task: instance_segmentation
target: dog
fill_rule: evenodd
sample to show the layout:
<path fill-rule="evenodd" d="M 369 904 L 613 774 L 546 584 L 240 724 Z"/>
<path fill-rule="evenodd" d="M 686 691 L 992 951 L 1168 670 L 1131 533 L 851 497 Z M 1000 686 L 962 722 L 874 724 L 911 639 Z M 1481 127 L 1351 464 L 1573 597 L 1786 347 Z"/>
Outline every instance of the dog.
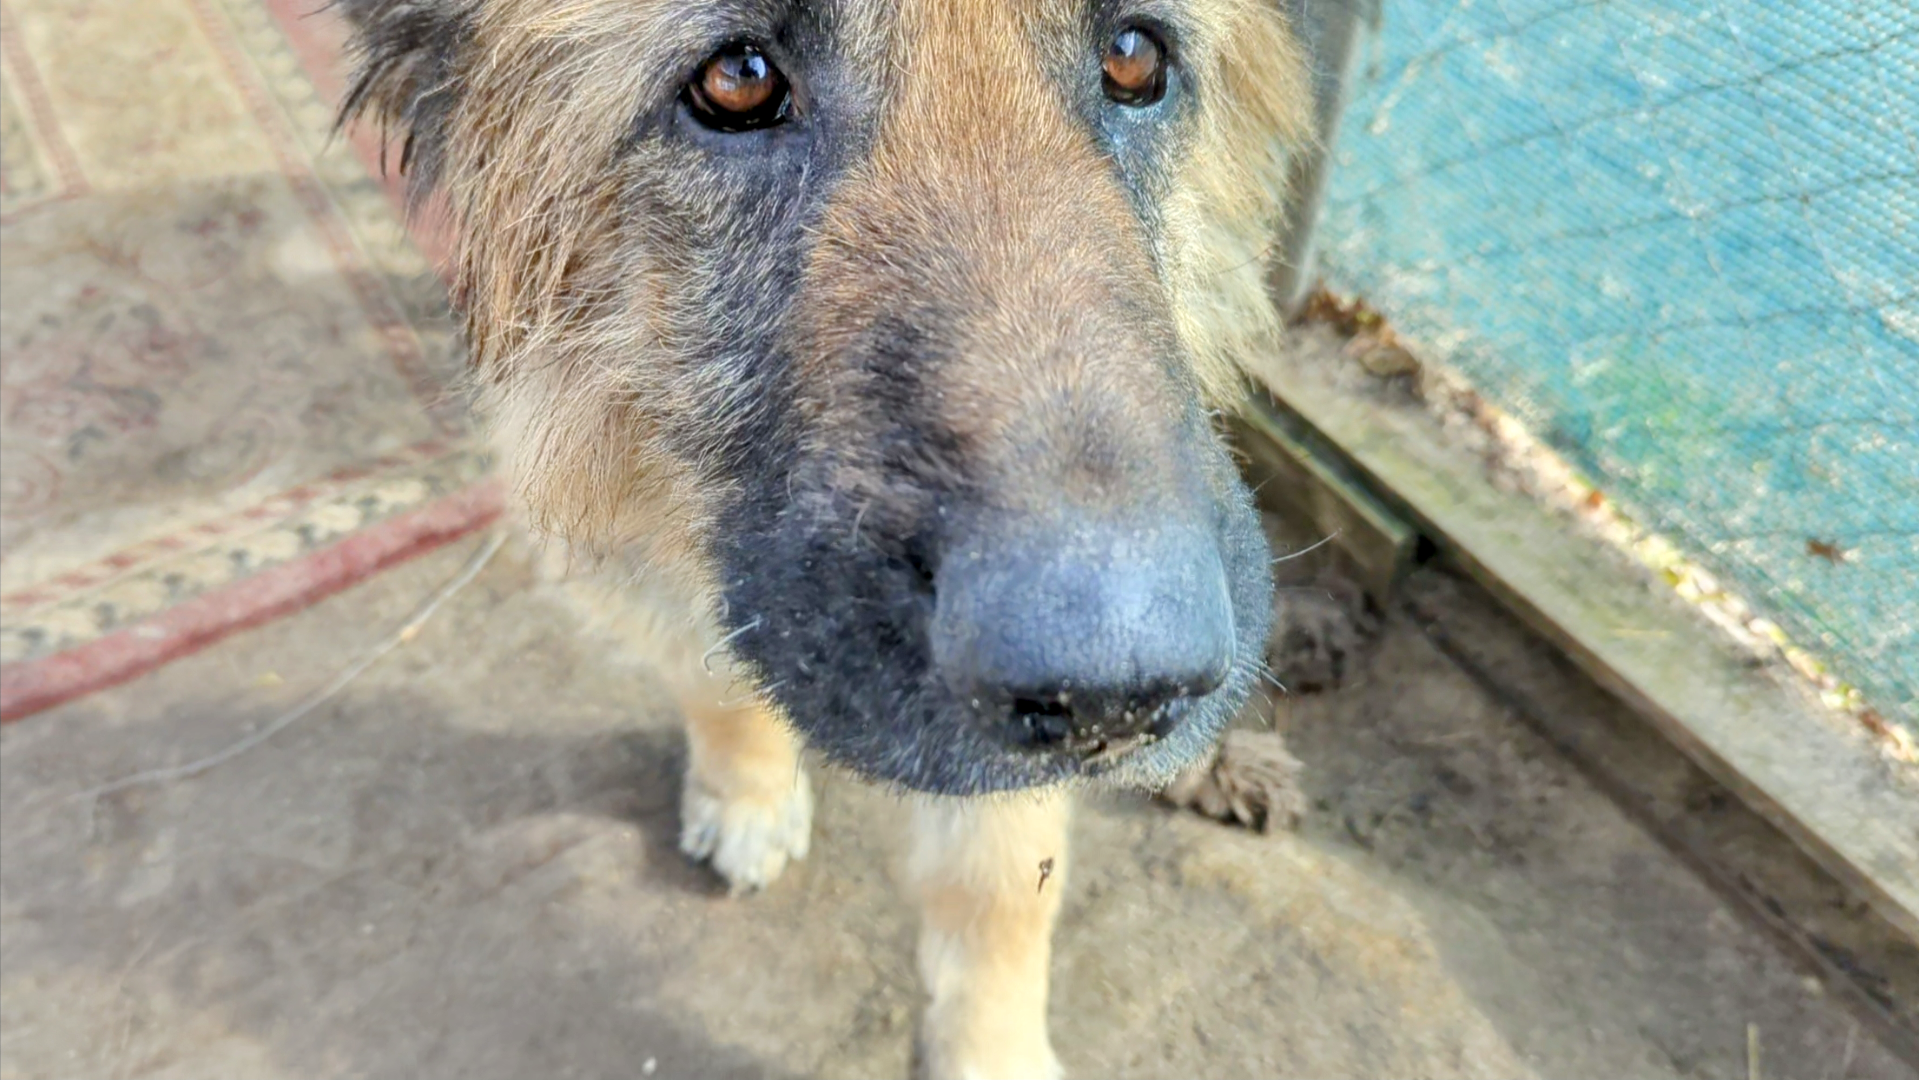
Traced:
<path fill-rule="evenodd" d="M 800 750 L 915 796 L 910 878 L 921 909 L 922 1062 L 934 1077 L 1055 1077 L 1060 1069 L 1045 1026 L 1051 930 L 1065 881 L 1069 792 L 1091 782 L 1156 788 L 1203 763 L 1254 687 L 1273 611 L 1270 552 L 1221 426 L 1246 389 L 1237 359 L 1273 342 L 1278 322 L 1263 282 L 1293 154 L 1309 137 L 1309 74 L 1285 18 L 1265 0 L 338 0 L 352 28 L 353 81 L 341 117 L 385 124 L 416 200 L 440 199 L 453 227 L 452 301 L 463 317 L 476 401 L 523 521 L 538 535 L 673 604 L 680 655 L 664 659 L 688 728 L 681 845 L 740 891 L 764 887 L 807 851 L 812 801 Z"/>

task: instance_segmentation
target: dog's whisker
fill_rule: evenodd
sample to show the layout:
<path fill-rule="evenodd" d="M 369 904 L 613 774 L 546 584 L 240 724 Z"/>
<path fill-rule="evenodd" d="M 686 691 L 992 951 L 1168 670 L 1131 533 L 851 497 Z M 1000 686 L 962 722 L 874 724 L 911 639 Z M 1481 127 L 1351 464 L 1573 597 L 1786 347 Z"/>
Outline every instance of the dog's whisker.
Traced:
<path fill-rule="evenodd" d="M 1291 691 L 1277 676 L 1268 664 L 1261 662 L 1256 662 L 1251 666 L 1254 672 L 1259 678 L 1269 682 L 1284 694 L 1291 696 Z"/>
<path fill-rule="evenodd" d="M 1272 560 L 1273 565 L 1302 557 L 1332 542 L 1341 535 L 1341 530 L 1335 530 L 1334 532 L 1314 543 L 1298 551 L 1289 553 Z"/>
<path fill-rule="evenodd" d="M 744 624 L 720 638 L 702 655 L 701 660 L 702 667 L 708 675 L 715 675 L 709 663 L 711 658 L 740 636 L 756 629 L 761 625 L 761 618 L 756 616 L 753 620 Z"/>

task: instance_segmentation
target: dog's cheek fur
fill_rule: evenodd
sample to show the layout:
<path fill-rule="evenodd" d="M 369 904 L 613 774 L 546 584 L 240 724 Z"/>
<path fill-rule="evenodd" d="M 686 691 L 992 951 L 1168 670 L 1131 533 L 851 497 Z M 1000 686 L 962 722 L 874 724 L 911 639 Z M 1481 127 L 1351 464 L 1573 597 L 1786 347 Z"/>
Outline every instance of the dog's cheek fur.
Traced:
<path fill-rule="evenodd" d="M 803 255 L 806 219 L 838 170 L 830 141 L 821 138 L 786 155 L 786 168 L 734 169 L 670 133 L 678 114 L 655 116 L 652 128 L 636 133 L 634 112 L 645 101 L 671 101 L 675 39 L 695 58 L 711 33 L 672 4 L 591 0 L 559 7 L 522 0 L 490 0 L 479 8 L 442 0 L 440 13 L 456 18 L 436 37 L 419 29 L 427 6 L 408 0 L 359 0 L 367 68 L 357 106 L 403 122 L 418 113 L 415 70 L 430 67 L 459 92 L 435 90 L 430 152 L 458 229 L 454 293 L 464 315 L 480 405 L 528 523 L 590 553 L 635 555 L 677 579 L 697 599 L 713 595 L 709 525 L 734 476 L 763 470 L 778 453 L 789 394 L 777 339 Z M 376 43 L 428 38 L 465 50 L 406 60 Z"/>
<path fill-rule="evenodd" d="M 1280 323 L 1265 283 L 1284 206 L 1293 155 L 1312 140 L 1310 73 L 1306 57 L 1271 0 L 1195 0 L 1196 25 L 1205 29 L 1207 66 L 1198 79 L 1202 102 L 1190 156 L 1164 210 L 1169 257 L 1166 272 L 1176 319 L 1208 406 L 1235 408 L 1246 388 L 1242 365 L 1245 358 L 1275 346 Z"/>

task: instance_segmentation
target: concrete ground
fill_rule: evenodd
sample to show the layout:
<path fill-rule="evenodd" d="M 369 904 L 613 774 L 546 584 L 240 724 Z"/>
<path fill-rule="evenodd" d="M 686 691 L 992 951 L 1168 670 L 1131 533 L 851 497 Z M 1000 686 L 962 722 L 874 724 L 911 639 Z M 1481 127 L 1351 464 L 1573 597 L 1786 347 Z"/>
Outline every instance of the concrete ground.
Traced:
<path fill-rule="evenodd" d="M 893 888 L 900 806 L 847 777 L 822 776 L 813 855 L 763 896 L 731 900 L 674 849 L 681 735 L 643 665 L 579 634 L 574 611 L 511 544 L 413 636 L 321 707 L 258 748 L 197 776 L 74 801 L 73 793 L 142 769 L 187 761 L 226 746 L 335 677 L 458 571 L 478 540 L 439 550 L 293 617 L 237 637 L 129 683 L 0 730 L 0 1077 L 145 1076 L 895 1076 L 907 1074 L 920 996 L 911 960 L 914 916 Z M 1397 614 L 1349 655 L 1341 687 L 1283 700 L 1275 711 L 1306 771 L 1309 811 L 1299 833 L 1263 837 L 1127 796 L 1095 800 L 1077 817 L 1075 870 L 1058 936 L 1051 1024 L 1069 1072 L 1082 1077 L 1914 1077 L 1819 982 Z"/>
<path fill-rule="evenodd" d="M 230 748 L 359 662 L 461 568 L 479 537 L 399 565 L 296 615 L 192 649 L 483 520 L 477 464 L 443 384 L 458 358 L 431 276 L 432 234 L 408 238 L 376 181 L 377 139 L 331 136 L 340 26 L 309 0 L 4 0 L 0 63 L 0 445 L 0 688 L 69 671 L 58 706 L 0 728 L 0 1077 L 900 1076 L 908 1072 L 920 997 L 912 962 L 913 915 L 893 888 L 901 806 L 846 777 L 821 776 L 813 855 L 762 897 L 731 900 L 675 850 L 681 735 L 638 645 L 584 637 L 574 607 L 510 545 L 418 631 L 285 731 L 203 773 L 76 799 L 90 788 Z M 1298 833 L 1262 837 L 1129 796 L 1085 805 L 1056 953 L 1052 1028 L 1069 1072 L 1079 1076 L 1915 1078 L 1873 1033 L 1913 1009 L 1881 980 L 1854 1014 L 1861 978 L 1820 981 L 1894 951 L 1852 932 L 1845 904 L 1771 857 L 1766 892 L 1810 912 L 1826 967 L 1808 967 L 1670 837 L 1645 830 L 1571 758 L 1505 700 L 1557 700 L 1574 717 L 1597 697 L 1560 676 L 1514 674 L 1523 656 L 1473 617 L 1433 634 L 1434 612 L 1464 610 L 1439 588 L 1419 619 L 1396 612 L 1364 634 L 1317 576 L 1325 550 L 1295 561 L 1278 666 L 1294 690 L 1272 712 L 1305 767 L 1306 816 Z M 71 697 L 184 653 L 131 682 Z M 451 526 L 431 515 L 449 501 L 468 508 Z M 1685 804 L 1685 768 L 1661 791 Z"/>

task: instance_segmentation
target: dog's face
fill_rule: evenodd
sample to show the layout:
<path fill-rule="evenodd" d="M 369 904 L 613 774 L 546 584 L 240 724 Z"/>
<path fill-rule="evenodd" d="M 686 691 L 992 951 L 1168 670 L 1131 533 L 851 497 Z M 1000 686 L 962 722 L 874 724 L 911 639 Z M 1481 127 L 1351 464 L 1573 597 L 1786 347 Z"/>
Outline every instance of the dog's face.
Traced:
<path fill-rule="evenodd" d="M 456 284 L 489 414 L 534 520 L 580 544 L 641 550 L 706 596 L 732 651 L 813 747 L 864 774 L 922 790 L 962 795 L 1097 775 L 1158 783 L 1202 753 L 1252 689 L 1270 617 L 1269 553 L 1214 419 L 1238 388 L 1231 359 L 1271 329 L 1261 278 L 1287 147 L 1304 132 L 1305 79 L 1284 25 L 1256 0 L 344 0 L 358 27 L 363 73 L 353 101 L 408 129 L 416 185 L 444 190 L 460 237 Z"/>

